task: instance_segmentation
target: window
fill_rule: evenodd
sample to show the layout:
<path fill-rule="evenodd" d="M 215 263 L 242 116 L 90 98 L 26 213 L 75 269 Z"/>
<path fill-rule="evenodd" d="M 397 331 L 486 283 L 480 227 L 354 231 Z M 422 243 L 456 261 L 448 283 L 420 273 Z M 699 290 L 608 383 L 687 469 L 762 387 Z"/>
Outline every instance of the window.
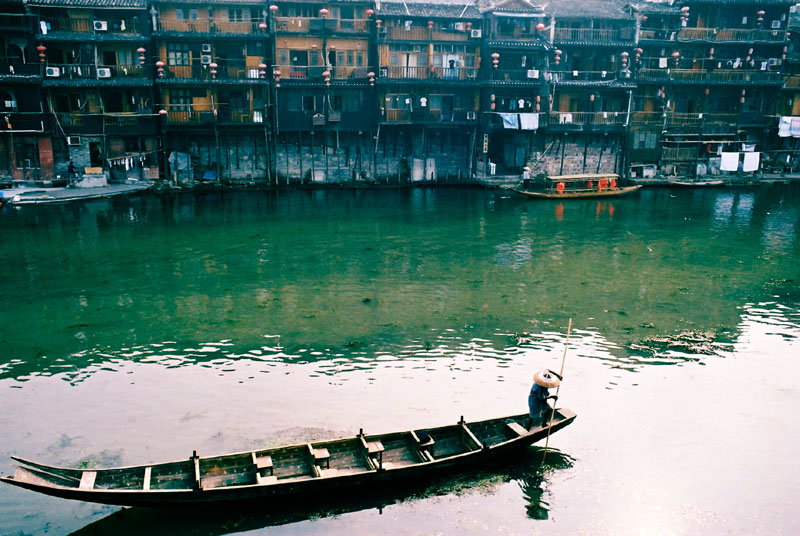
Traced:
<path fill-rule="evenodd" d="M 654 133 L 645 133 L 636 133 L 634 137 L 633 149 L 655 149 L 656 147 L 657 135 Z"/>
<path fill-rule="evenodd" d="M 192 8 L 188 9 L 184 8 L 177 8 L 176 11 L 176 19 L 180 21 L 180 20 L 191 21 L 196 21 L 198 18 L 198 12 L 196 8 Z"/>
<path fill-rule="evenodd" d="M 228 8 L 228 15 L 229 21 L 234 22 L 249 22 L 250 20 L 251 14 L 249 10 L 244 10 L 240 8 Z"/>
<path fill-rule="evenodd" d="M 313 96 L 302 96 L 302 111 L 316 111 L 316 97 L 312 95 Z"/>
<path fill-rule="evenodd" d="M 168 65 L 181 66 L 187 66 L 191 64 L 190 60 L 189 47 L 189 43 L 167 43 L 167 53 Z"/>
<path fill-rule="evenodd" d="M 404 94 L 396 94 L 394 95 L 387 95 L 386 100 L 386 105 L 387 109 L 394 110 L 405 110 L 411 108 L 411 99 L 410 95 Z"/>
<path fill-rule="evenodd" d="M 189 90 L 181 89 L 172 89 L 169 93 L 169 97 L 170 109 L 174 111 L 191 111 L 192 105 L 192 99 Z"/>
<path fill-rule="evenodd" d="M 334 111 L 355 112 L 360 111 L 362 107 L 361 104 L 361 97 L 360 93 L 355 93 L 350 92 L 340 95 L 335 95 L 331 97 L 331 105 Z"/>
<path fill-rule="evenodd" d="M 14 139 L 14 151 L 16 159 L 16 168 L 37 168 L 40 166 L 39 161 L 39 155 L 38 146 L 36 138 L 30 137 L 18 137 Z"/>

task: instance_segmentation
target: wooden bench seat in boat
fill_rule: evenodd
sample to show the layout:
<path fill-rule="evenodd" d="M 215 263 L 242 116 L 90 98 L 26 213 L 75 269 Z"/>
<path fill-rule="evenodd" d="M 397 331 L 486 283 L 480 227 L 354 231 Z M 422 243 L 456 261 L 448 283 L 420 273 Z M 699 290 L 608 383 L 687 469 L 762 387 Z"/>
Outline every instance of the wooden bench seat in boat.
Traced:
<path fill-rule="evenodd" d="M 410 431 L 416 443 L 421 458 L 425 461 L 433 461 L 434 457 L 434 452 L 435 442 L 433 438 L 429 435 L 425 433 L 425 439 L 423 442 L 414 431 Z"/>
<path fill-rule="evenodd" d="M 512 421 L 512 422 L 507 423 L 507 427 L 512 431 L 519 436 L 527 435 L 530 432 L 522 426 L 517 423 Z"/>

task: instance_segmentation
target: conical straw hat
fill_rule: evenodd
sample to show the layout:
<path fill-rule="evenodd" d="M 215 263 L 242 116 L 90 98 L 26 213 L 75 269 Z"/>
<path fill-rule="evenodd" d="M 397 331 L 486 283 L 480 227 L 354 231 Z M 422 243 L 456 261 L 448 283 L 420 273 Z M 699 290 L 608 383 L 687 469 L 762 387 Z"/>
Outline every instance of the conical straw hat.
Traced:
<path fill-rule="evenodd" d="M 548 388 L 553 388 L 557 387 L 560 383 L 559 379 L 552 373 L 547 370 L 542 370 L 535 373 L 533 379 L 536 384 L 543 387 Z"/>

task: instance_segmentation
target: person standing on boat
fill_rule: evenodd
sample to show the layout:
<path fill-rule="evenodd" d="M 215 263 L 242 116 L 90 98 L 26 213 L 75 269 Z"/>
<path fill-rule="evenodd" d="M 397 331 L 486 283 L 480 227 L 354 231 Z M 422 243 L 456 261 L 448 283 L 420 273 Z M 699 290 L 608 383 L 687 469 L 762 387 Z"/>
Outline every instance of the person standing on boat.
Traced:
<path fill-rule="evenodd" d="M 548 369 L 534 373 L 533 380 L 533 385 L 530 392 L 528 400 L 529 410 L 529 419 L 527 428 L 529 429 L 536 423 L 547 424 L 551 416 L 553 408 L 547 402 L 548 399 L 553 399 L 555 405 L 556 395 L 550 395 L 548 389 L 557 387 L 563 378 L 558 374 Z"/>

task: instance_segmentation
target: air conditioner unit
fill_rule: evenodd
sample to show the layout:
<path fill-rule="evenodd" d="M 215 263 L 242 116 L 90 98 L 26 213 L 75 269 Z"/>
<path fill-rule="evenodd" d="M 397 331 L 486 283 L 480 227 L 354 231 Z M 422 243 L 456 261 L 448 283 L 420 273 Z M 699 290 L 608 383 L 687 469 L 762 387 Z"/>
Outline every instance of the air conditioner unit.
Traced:
<path fill-rule="evenodd" d="M 771 23 L 771 28 L 774 29 L 779 29 L 781 26 L 781 21 L 779 20 L 773 20 Z"/>
<path fill-rule="evenodd" d="M 212 50 L 212 47 L 210 43 L 203 43 L 201 47 L 202 53 L 206 53 L 210 54 Z"/>
<path fill-rule="evenodd" d="M 531 69 L 527 70 L 527 78 L 532 79 L 538 79 L 539 77 L 539 70 L 535 69 Z"/>
<path fill-rule="evenodd" d="M 482 36 L 482 30 L 480 29 L 471 29 L 470 32 L 470 37 L 473 38 L 481 38 Z"/>
<path fill-rule="evenodd" d="M 107 68 L 97 68 L 97 77 L 100 78 L 110 78 L 112 73 L 111 74 L 111 69 L 106 67 Z"/>
<path fill-rule="evenodd" d="M 475 120 L 477 116 L 475 111 L 467 111 L 466 114 L 466 118 L 468 121 Z"/>
<path fill-rule="evenodd" d="M 67 136 L 67 145 L 72 146 L 77 146 L 81 145 L 81 140 L 80 136 Z"/>
<path fill-rule="evenodd" d="M 782 63 L 780 58 L 769 58 L 768 61 L 770 66 L 776 66 L 781 64 Z"/>
<path fill-rule="evenodd" d="M 93 27 L 95 31 L 107 31 L 108 29 L 108 25 L 107 21 L 95 20 L 93 23 Z"/>
<path fill-rule="evenodd" d="M 203 54 L 205 55 L 201 55 L 201 64 L 206 65 L 212 63 L 212 57 L 211 55 L 207 55 Z"/>
<path fill-rule="evenodd" d="M 60 68 L 56 67 L 49 67 L 49 66 L 45 68 L 45 73 L 47 77 L 59 77 L 61 73 Z"/>

